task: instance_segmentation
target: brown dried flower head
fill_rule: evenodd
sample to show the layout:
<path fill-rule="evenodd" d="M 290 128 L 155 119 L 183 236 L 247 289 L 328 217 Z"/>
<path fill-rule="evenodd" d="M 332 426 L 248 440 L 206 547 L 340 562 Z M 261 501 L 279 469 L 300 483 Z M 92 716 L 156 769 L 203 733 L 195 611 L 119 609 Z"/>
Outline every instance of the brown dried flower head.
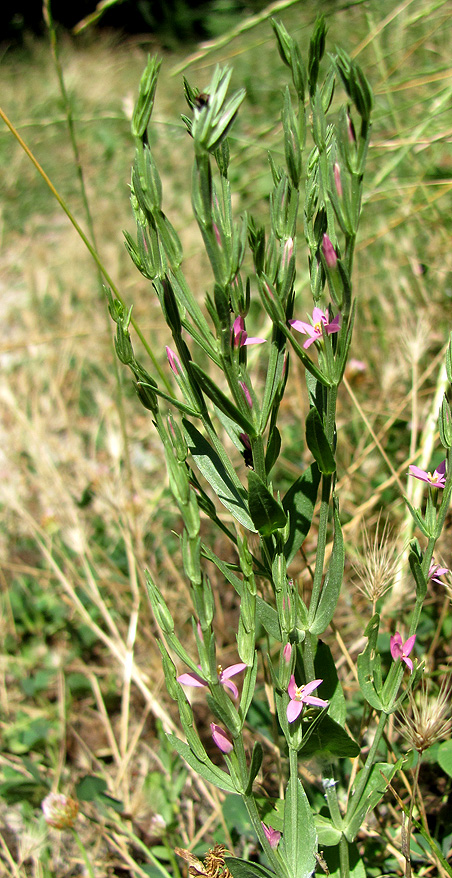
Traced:
<path fill-rule="evenodd" d="M 448 680 L 444 680 L 437 695 L 431 695 L 431 688 L 426 681 L 423 681 L 420 690 L 416 693 L 410 692 L 408 709 L 401 712 L 398 724 L 401 733 L 414 749 L 421 753 L 436 742 L 449 735 L 452 729 L 451 704 L 451 687 Z"/>
<path fill-rule="evenodd" d="M 392 532 L 387 520 L 380 534 L 381 512 L 378 517 L 374 536 L 370 537 L 365 524 L 363 528 L 363 555 L 353 566 L 362 584 L 357 586 L 373 605 L 391 588 L 395 574 L 398 568 L 399 558 L 395 541 L 391 538 Z"/>
<path fill-rule="evenodd" d="M 189 863 L 189 875 L 193 878 L 232 878 L 231 874 L 224 862 L 225 846 L 218 844 L 213 849 L 209 849 L 205 857 L 203 863 L 189 851 L 185 849 L 175 848 L 175 852 Z"/>

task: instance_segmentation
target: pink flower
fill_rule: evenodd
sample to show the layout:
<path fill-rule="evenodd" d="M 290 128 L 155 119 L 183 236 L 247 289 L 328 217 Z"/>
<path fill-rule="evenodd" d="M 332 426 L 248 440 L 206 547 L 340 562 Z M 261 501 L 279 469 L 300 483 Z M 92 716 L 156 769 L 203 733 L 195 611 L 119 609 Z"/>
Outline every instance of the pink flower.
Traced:
<path fill-rule="evenodd" d="M 438 584 L 442 585 L 444 584 L 439 577 L 449 574 L 450 570 L 447 568 L 442 568 L 436 564 L 432 561 L 428 574 L 428 579 Z"/>
<path fill-rule="evenodd" d="M 266 837 L 269 844 L 272 849 L 276 849 L 278 845 L 281 838 L 281 832 L 275 830 L 270 826 L 267 827 L 263 822 L 262 825 Z"/>
<path fill-rule="evenodd" d="M 446 460 L 443 460 L 436 469 L 433 474 L 429 472 L 421 470 L 420 468 L 414 465 L 409 465 L 409 475 L 410 475 L 429 484 L 433 487 L 440 488 L 444 488 L 446 479 L 445 470 L 446 472 Z"/>
<path fill-rule="evenodd" d="M 335 162 L 333 169 L 335 184 L 337 193 L 340 198 L 342 197 L 343 193 L 341 178 L 340 168 L 339 163 Z"/>
<path fill-rule="evenodd" d="M 331 269 L 335 269 L 337 265 L 337 254 L 335 249 L 330 239 L 327 234 L 323 234 L 322 250 L 325 260 L 327 267 Z"/>
<path fill-rule="evenodd" d="M 315 341 L 322 340 L 323 336 L 323 330 L 328 335 L 338 332 L 341 326 L 341 317 L 339 312 L 330 323 L 329 317 L 327 312 L 323 312 L 320 308 L 315 307 L 312 316 L 312 325 L 299 320 L 293 320 L 289 321 L 291 326 L 297 331 L 311 336 L 303 343 L 303 348 L 306 349 Z"/>
<path fill-rule="evenodd" d="M 411 673 L 413 670 L 413 663 L 409 656 L 415 643 L 416 635 L 410 636 L 404 644 L 402 638 L 399 632 L 396 632 L 390 639 L 390 647 L 391 655 L 394 661 L 402 659 L 409 668 Z"/>
<path fill-rule="evenodd" d="M 231 682 L 230 678 L 241 672 L 247 667 L 245 663 L 241 662 L 228 667 L 223 670 L 220 664 L 217 668 L 218 679 L 220 683 L 231 692 L 234 699 L 238 699 L 238 690 L 235 684 Z M 177 677 L 177 681 L 182 684 L 197 687 L 207 687 L 207 682 L 200 676 L 195 673 L 185 673 Z"/>
<path fill-rule="evenodd" d="M 231 331 L 231 340 L 234 347 L 235 347 L 265 343 L 267 340 L 257 337 L 249 337 L 245 329 L 245 324 L 242 316 L 238 316 L 234 322 Z"/>
<path fill-rule="evenodd" d="M 288 722 L 294 722 L 300 714 L 305 703 L 306 704 L 322 707 L 327 707 L 329 702 L 314 696 L 311 696 L 311 692 L 319 686 L 324 680 L 318 679 L 301 686 L 296 686 L 294 676 L 292 673 L 288 688 L 288 693 L 291 699 L 287 708 L 287 716 Z"/>
<path fill-rule="evenodd" d="M 233 745 L 226 733 L 221 727 L 214 723 L 210 724 L 213 739 L 215 744 L 219 748 L 222 753 L 226 754 L 230 753 L 233 749 Z"/>
<path fill-rule="evenodd" d="M 179 359 L 177 355 L 170 347 L 166 346 L 166 351 L 169 363 L 170 366 L 173 372 L 176 376 L 183 375 L 183 371 L 182 366 Z"/>
<path fill-rule="evenodd" d="M 284 646 L 283 653 L 284 661 L 288 664 L 289 664 L 291 660 L 292 650 L 292 644 L 288 643 Z"/>
<path fill-rule="evenodd" d="M 253 408 L 253 404 L 251 395 L 248 387 L 245 382 L 240 380 L 239 382 L 238 382 L 242 390 L 246 400 L 250 408 Z"/>

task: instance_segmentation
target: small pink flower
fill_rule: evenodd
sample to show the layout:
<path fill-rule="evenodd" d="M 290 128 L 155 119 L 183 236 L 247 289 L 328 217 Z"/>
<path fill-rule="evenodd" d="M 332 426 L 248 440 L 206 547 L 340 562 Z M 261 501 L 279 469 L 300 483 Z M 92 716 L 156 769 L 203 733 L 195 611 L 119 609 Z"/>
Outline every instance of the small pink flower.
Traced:
<path fill-rule="evenodd" d="M 449 574 L 450 570 L 447 568 L 443 568 L 436 564 L 432 561 L 428 574 L 428 579 L 440 585 L 444 585 L 440 578 L 442 576 Z"/>
<path fill-rule="evenodd" d="M 327 266 L 331 269 L 335 269 L 337 265 L 337 254 L 335 249 L 330 239 L 327 234 L 323 234 L 322 250 L 325 260 Z"/>
<path fill-rule="evenodd" d="M 312 316 L 312 325 L 308 323 L 298 320 L 293 320 L 289 321 L 291 326 L 297 331 L 309 335 L 309 338 L 303 343 L 303 348 L 306 349 L 315 341 L 322 340 L 323 336 L 323 330 L 328 335 L 338 332 L 341 326 L 341 317 L 339 312 L 330 323 L 328 312 L 324 312 L 319 308 L 315 306 Z"/>
<path fill-rule="evenodd" d="M 166 351 L 170 367 L 175 375 L 178 376 L 183 375 L 183 371 L 182 366 L 179 359 L 177 355 L 170 347 L 166 346 Z"/>
<path fill-rule="evenodd" d="M 231 692 L 234 699 L 238 699 L 238 690 L 235 684 L 231 682 L 230 678 L 241 672 L 247 667 L 245 663 L 241 662 L 228 667 L 223 670 L 220 664 L 217 668 L 218 679 L 221 684 Z M 197 687 L 207 687 L 207 682 L 200 676 L 195 673 L 185 673 L 177 677 L 177 681 L 182 684 Z"/>
<path fill-rule="evenodd" d="M 249 337 L 245 329 L 245 324 L 242 316 L 238 316 L 234 322 L 231 331 L 231 340 L 234 347 L 254 345 L 257 344 L 265 343 L 267 340 L 257 337 Z"/>
<path fill-rule="evenodd" d="M 213 739 L 215 744 L 219 748 L 222 753 L 226 754 L 230 753 L 233 749 L 233 745 L 227 734 L 221 727 L 214 723 L 210 724 Z"/>
<path fill-rule="evenodd" d="M 404 644 L 400 633 L 396 632 L 390 639 L 390 647 L 391 655 L 394 661 L 402 659 L 409 668 L 411 673 L 413 670 L 413 663 L 409 656 L 413 648 L 416 638 L 416 634 L 409 637 Z"/>
<path fill-rule="evenodd" d="M 269 844 L 272 849 L 276 849 L 278 845 L 281 838 L 281 832 L 275 830 L 270 826 L 267 827 L 263 822 L 262 825 L 266 837 Z"/>
<path fill-rule="evenodd" d="M 288 693 L 291 699 L 287 707 L 287 718 L 290 723 L 295 721 L 302 711 L 304 704 L 307 704 L 320 707 L 327 707 L 329 702 L 311 695 L 311 692 L 317 688 L 324 680 L 318 679 L 301 686 L 296 686 L 294 675 L 292 673 L 288 688 Z"/>
<path fill-rule="evenodd" d="M 410 475 L 429 484 L 433 487 L 440 488 L 444 488 L 446 479 L 445 470 L 446 472 L 446 460 L 443 460 L 432 475 L 429 471 L 424 471 L 414 465 L 409 465 L 409 475 Z"/>

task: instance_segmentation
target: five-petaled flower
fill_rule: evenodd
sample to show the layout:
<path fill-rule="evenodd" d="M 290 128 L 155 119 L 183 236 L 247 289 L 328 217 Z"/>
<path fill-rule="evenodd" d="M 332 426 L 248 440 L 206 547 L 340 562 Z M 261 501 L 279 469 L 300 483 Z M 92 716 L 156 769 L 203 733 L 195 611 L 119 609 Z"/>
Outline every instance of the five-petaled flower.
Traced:
<path fill-rule="evenodd" d="M 238 316 L 234 322 L 231 331 L 231 340 L 234 347 L 254 345 L 257 344 L 265 343 L 266 339 L 255 337 L 248 337 L 245 327 L 243 316 Z"/>
<path fill-rule="evenodd" d="M 442 576 L 449 574 L 450 570 L 447 568 L 443 568 L 436 564 L 432 560 L 429 570 L 428 575 L 428 579 L 435 583 L 440 585 L 444 585 L 440 578 Z"/>
<path fill-rule="evenodd" d="M 224 729 L 212 722 L 210 725 L 213 739 L 215 744 L 219 748 L 222 753 L 226 754 L 230 753 L 233 749 L 233 743 L 232 743 Z"/>
<path fill-rule="evenodd" d="M 324 680 L 318 679 L 301 686 L 296 686 L 294 675 L 292 673 L 288 688 L 288 693 L 291 699 L 287 707 L 287 716 L 288 722 L 294 722 L 300 714 L 305 704 L 321 707 L 327 707 L 329 702 L 311 695 L 311 692 L 317 688 Z"/>
<path fill-rule="evenodd" d="M 413 670 L 413 663 L 409 656 L 413 648 L 416 639 L 416 635 L 411 636 L 403 643 L 401 635 L 398 631 L 390 638 L 390 647 L 391 655 L 394 661 L 401 659 L 407 665 L 411 673 Z"/>
<path fill-rule="evenodd" d="M 276 849 L 278 845 L 281 838 L 281 832 L 275 830 L 270 826 L 266 826 L 263 822 L 262 825 L 266 837 L 269 844 L 272 849 Z"/>
<path fill-rule="evenodd" d="M 433 474 L 427 471 L 423 471 L 418 467 L 414 465 L 409 465 L 409 475 L 410 475 L 429 484 L 433 487 L 438 488 L 444 488 L 446 479 L 446 460 L 443 460 L 435 470 Z"/>
<path fill-rule="evenodd" d="M 334 334 L 339 331 L 341 327 L 341 315 L 338 313 L 330 322 L 328 312 L 324 312 L 319 308 L 315 306 L 312 316 L 312 325 L 308 323 L 298 320 L 293 320 L 289 321 L 291 326 L 297 331 L 309 335 L 309 338 L 303 343 L 303 348 L 306 349 L 313 343 L 323 338 L 323 331 L 328 335 Z"/>
<path fill-rule="evenodd" d="M 223 670 L 220 664 L 217 666 L 218 682 L 230 691 L 235 700 L 238 698 L 238 690 L 236 685 L 229 679 L 244 670 L 247 667 L 245 663 L 241 662 L 228 667 Z M 197 687 L 207 687 L 207 681 L 195 673 L 185 673 L 177 677 L 177 681 L 182 684 Z"/>

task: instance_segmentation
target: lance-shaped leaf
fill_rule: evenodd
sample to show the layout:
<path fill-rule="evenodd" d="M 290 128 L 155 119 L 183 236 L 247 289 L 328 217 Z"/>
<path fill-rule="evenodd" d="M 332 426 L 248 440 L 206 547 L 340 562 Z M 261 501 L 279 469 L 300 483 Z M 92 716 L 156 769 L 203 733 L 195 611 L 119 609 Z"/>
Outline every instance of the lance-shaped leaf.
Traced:
<path fill-rule="evenodd" d="M 275 873 L 264 867 L 256 863 L 247 861 L 240 858 L 229 857 L 225 857 L 224 861 L 226 866 L 233 877 L 234 878 L 276 878 Z"/>
<path fill-rule="evenodd" d="M 280 642 L 282 638 L 278 615 L 275 609 L 268 604 L 258 595 L 256 597 L 256 611 L 258 620 L 268 634 L 276 640 Z"/>
<path fill-rule="evenodd" d="M 341 758 L 345 757 L 352 758 L 358 756 L 360 752 L 360 748 L 356 741 L 351 738 L 342 726 L 325 713 L 318 722 L 314 721 L 315 725 L 313 730 L 308 729 L 308 733 L 304 735 L 301 750 L 300 749 L 301 758 L 306 759 L 316 756 L 324 756 Z"/>
<path fill-rule="evenodd" d="M 257 740 L 254 745 L 250 764 L 248 785 L 246 791 L 246 795 L 251 795 L 253 783 L 259 771 L 262 764 L 263 756 L 263 749 L 261 745 Z"/>
<path fill-rule="evenodd" d="M 295 791 L 291 782 L 288 783 L 285 800 L 283 840 L 281 844 L 281 853 L 289 871 L 291 878 L 310 878 L 316 865 L 315 854 L 317 850 L 317 834 L 314 822 L 314 817 L 305 792 L 299 780 L 297 778 Z M 292 801 L 295 795 L 297 801 Z"/>
<path fill-rule="evenodd" d="M 417 540 L 413 540 L 410 544 L 409 561 L 411 570 L 416 583 L 416 602 L 423 602 L 427 592 L 427 581 L 425 576 L 424 576 L 420 562 L 419 552 Z"/>
<path fill-rule="evenodd" d="M 308 468 L 293 484 L 284 497 L 282 503 L 284 510 L 289 515 L 289 535 L 284 548 L 287 565 L 291 562 L 304 541 L 311 527 L 320 479 L 320 472 L 316 463 L 312 463 Z"/>
<path fill-rule="evenodd" d="M 383 797 L 386 791 L 388 784 L 403 764 L 404 759 L 400 758 L 395 764 L 381 763 L 376 763 L 373 767 L 367 783 L 362 792 L 359 803 L 356 806 L 352 797 L 353 809 L 353 816 L 348 824 L 344 829 L 344 834 L 349 841 L 353 841 L 361 828 L 367 814 L 371 810 L 375 808 L 378 803 Z M 360 773 L 356 779 L 355 785 L 359 784 Z"/>
<path fill-rule="evenodd" d="M 232 467 L 228 467 L 217 452 L 190 421 L 183 419 L 183 425 L 185 438 L 190 452 L 196 465 L 204 477 L 213 489 L 220 502 L 228 509 L 237 521 L 249 530 L 256 532 L 253 522 L 248 511 L 244 497 L 244 490 Z"/>
<path fill-rule="evenodd" d="M 262 536 L 269 536 L 277 530 L 285 527 L 287 520 L 286 514 L 281 506 L 258 475 L 254 470 L 250 470 L 248 474 L 248 498 L 250 513 L 252 519 L 255 527 Z"/>
<path fill-rule="evenodd" d="M 336 469 L 336 462 L 332 450 L 325 434 L 322 422 L 317 409 L 311 408 L 306 420 L 306 442 L 322 474 L 327 476 L 333 474 Z"/>
<path fill-rule="evenodd" d="M 206 762 L 201 762 L 192 752 L 189 746 L 174 735 L 169 733 L 167 736 L 170 744 L 196 773 L 215 786 L 224 791 L 235 793 L 236 790 L 230 777 L 227 773 L 217 767 L 207 758 Z"/>
<path fill-rule="evenodd" d="M 338 601 L 343 578 L 345 558 L 345 552 L 341 526 L 339 517 L 337 501 L 333 495 L 334 540 L 332 552 L 328 568 L 323 585 L 319 603 L 309 630 L 314 634 L 322 634 L 325 630 L 333 617 Z"/>
<path fill-rule="evenodd" d="M 198 365 L 192 362 L 191 368 L 195 375 L 203 392 L 211 399 L 213 403 L 231 419 L 236 423 L 250 436 L 255 436 L 255 428 L 251 421 L 237 408 L 227 395 L 223 392 L 203 369 Z"/>
<path fill-rule="evenodd" d="M 375 675 L 380 680 L 380 674 L 377 667 L 377 674 L 375 674 L 375 664 L 380 662 L 380 658 L 376 651 L 376 647 L 378 635 L 380 618 L 379 614 L 375 614 L 370 621 L 364 632 L 368 639 L 365 649 L 358 657 L 357 662 L 358 677 L 361 690 L 368 703 L 377 710 L 383 711 L 383 704 L 374 682 Z"/>

